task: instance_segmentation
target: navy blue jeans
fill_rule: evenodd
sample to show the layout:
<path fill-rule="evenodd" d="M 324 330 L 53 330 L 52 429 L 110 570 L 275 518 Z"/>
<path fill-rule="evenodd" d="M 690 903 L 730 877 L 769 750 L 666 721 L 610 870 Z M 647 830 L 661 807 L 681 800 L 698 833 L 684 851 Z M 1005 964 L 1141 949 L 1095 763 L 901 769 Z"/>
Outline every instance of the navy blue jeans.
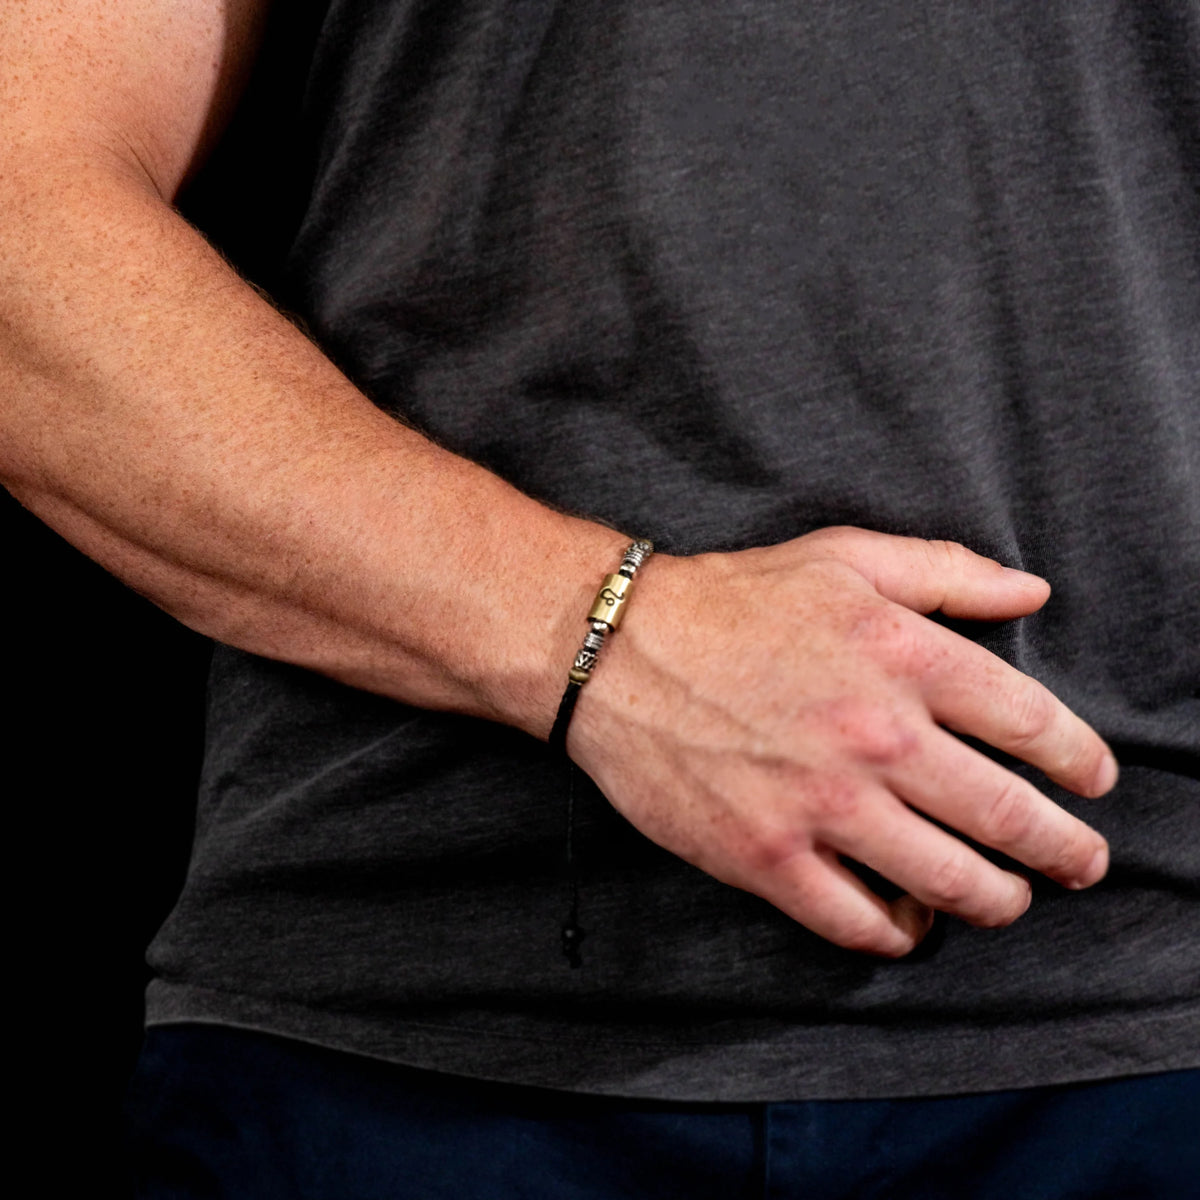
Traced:
<path fill-rule="evenodd" d="M 1200 1196 L 1200 1070 L 1092 1084 L 931 1099 L 712 1105 L 617 1100 L 465 1080 L 402 1068 L 259 1034 L 199 1025 L 151 1030 L 129 1093 L 128 1112 L 137 1197 L 154 1200 L 228 1197 L 232 1200 L 508 1200 L 519 1197 L 553 1200 L 744 1200 L 873 1198 L 935 1200 L 1193 1200 Z"/>

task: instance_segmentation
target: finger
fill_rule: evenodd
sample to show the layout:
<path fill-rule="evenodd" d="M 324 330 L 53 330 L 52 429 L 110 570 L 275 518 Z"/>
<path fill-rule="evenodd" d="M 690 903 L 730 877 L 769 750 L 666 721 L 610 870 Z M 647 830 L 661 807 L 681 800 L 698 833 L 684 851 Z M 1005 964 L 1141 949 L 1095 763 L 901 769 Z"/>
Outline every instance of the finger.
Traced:
<path fill-rule="evenodd" d="M 953 914 L 977 926 L 996 927 L 1011 924 L 1028 909 L 1032 889 L 1023 877 L 997 867 L 966 844 L 927 821 L 891 796 L 873 805 L 871 823 L 851 822 L 844 827 L 824 830 L 821 835 L 838 851 L 869 867 L 902 888 L 923 905 Z"/>
<path fill-rule="evenodd" d="M 950 617 L 984 620 L 1005 620 L 1032 613 L 1044 604 L 1050 593 L 1049 583 L 1033 574 L 1005 567 L 954 542 L 902 537 L 867 530 L 837 527 L 808 534 L 808 544 L 859 571 L 884 597 L 922 614 L 940 610 Z"/>
<path fill-rule="evenodd" d="M 1097 797 L 1112 789 L 1119 770 L 1110 749 L 1097 733 L 1046 688 L 975 643 L 939 626 L 928 629 L 930 662 L 937 665 L 923 674 L 920 687 L 932 717 L 941 725 L 983 741 L 1034 766 L 1061 785 L 1083 796 Z"/>
<path fill-rule="evenodd" d="M 755 891 L 805 927 L 834 944 L 853 950 L 898 958 L 912 951 L 930 930 L 933 912 L 907 895 L 891 902 L 882 899 L 838 860 L 833 849 L 819 848 L 796 856 L 771 876 L 766 887 L 755 886 Z"/>
<path fill-rule="evenodd" d="M 1108 858 L 1107 844 L 1100 834 L 1055 803 L 1026 781 L 944 731 L 934 729 L 917 752 L 887 768 L 884 780 L 910 805 L 984 845 L 1000 851 L 1070 888 L 1091 886 L 1106 874 Z"/>

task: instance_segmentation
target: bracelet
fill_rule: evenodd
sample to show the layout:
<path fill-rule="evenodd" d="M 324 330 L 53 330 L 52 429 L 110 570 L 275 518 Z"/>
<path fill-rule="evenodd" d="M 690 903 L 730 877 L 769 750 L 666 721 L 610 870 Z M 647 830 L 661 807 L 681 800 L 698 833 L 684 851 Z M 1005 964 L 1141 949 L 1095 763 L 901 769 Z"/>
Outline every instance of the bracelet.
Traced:
<path fill-rule="evenodd" d="M 605 576 L 588 616 L 589 629 L 569 671 L 568 681 L 549 738 L 549 746 L 565 756 L 567 733 L 579 694 L 590 677 L 608 633 L 619 626 L 631 589 L 632 581 L 637 571 L 653 552 L 653 544 L 647 540 L 636 540 L 628 547 L 617 573 Z"/>

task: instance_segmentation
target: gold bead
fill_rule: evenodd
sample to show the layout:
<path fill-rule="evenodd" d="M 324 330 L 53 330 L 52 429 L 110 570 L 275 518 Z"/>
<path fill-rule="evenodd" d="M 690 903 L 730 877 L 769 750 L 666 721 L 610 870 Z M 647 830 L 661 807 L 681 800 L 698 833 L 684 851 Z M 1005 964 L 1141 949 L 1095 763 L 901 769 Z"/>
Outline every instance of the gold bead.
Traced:
<path fill-rule="evenodd" d="M 619 625 L 631 583 L 629 578 L 620 574 L 610 574 L 604 579 L 588 616 L 588 620 L 600 620 L 614 629 Z"/>

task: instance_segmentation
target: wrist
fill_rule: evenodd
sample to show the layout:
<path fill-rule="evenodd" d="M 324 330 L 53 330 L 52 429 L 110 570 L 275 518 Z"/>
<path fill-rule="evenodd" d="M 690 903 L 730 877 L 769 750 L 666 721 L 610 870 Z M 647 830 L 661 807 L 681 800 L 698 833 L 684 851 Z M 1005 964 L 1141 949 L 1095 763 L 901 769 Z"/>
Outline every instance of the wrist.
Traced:
<path fill-rule="evenodd" d="M 633 581 L 641 567 L 653 555 L 654 547 L 648 539 L 637 539 L 626 548 L 617 571 L 604 576 L 586 619 L 586 631 L 571 666 L 549 738 L 550 747 L 557 754 L 566 754 L 566 742 L 571 722 L 580 693 L 588 682 L 609 637 L 620 625 L 633 589 Z"/>
<path fill-rule="evenodd" d="M 511 577 L 520 581 L 520 587 L 508 587 L 500 575 L 486 627 L 486 666 L 479 681 L 484 716 L 518 727 L 543 741 L 549 739 L 570 669 L 587 628 L 587 616 L 603 577 L 616 569 L 633 537 L 590 521 L 550 513 L 553 518 L 519 554 L 520 564 Z"/>

